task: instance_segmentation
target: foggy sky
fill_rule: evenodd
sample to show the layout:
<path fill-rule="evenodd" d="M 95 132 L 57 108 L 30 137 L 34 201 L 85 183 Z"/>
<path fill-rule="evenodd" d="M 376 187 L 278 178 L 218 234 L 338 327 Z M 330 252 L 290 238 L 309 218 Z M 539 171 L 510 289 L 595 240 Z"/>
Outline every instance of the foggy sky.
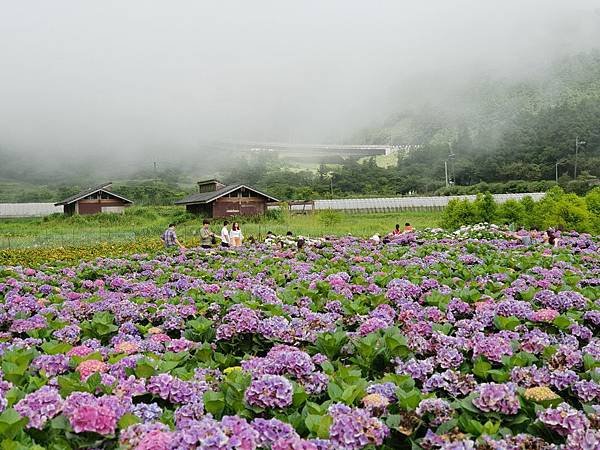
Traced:
<path fill-rule="evenodd" d="M 303 142 L 340 141 L 361 127 L 376 124 L 411 100 L 410 95 L 434 98 L 438 91 L 483 72 L 499 77 L 516 77 L 531 73 L 559 56 L 593 48 L 600 44 L 600 8 L 596 0 L 507 0 L 371 1 L 338 0 L 298 1 L 276 0 L 205 1 L 97 0 L 0 0 L 0 146 L 41 153 L 91 155 L 101 150 L 120 155 L 166 153 L 195 147 L 210 139 L 236 139 Z"/>

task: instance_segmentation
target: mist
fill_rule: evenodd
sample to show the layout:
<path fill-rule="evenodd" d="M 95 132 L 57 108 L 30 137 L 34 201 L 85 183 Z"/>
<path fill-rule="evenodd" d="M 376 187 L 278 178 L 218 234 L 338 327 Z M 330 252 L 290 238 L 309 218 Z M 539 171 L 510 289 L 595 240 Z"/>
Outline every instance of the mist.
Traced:
<path fill-rule="evenodd" d="M 223 140 L 306 142 L 342 142 L 359 129 L 377 124 L 412 104 L 453 102 L 452 94 L 479 76 L 507 79 L 541 76 L 548 63 L 564 55 L 587 51 L 600 44 L 600 9 L 596 0 L 549 1 L 511 0 L 499 2 L 470 0 L 454 1 L 365 1 L 343 0 L 321 1 L 151 1 L 145 0 L 84 2 L 60 0 L 18 1 L 0 0 L 0 148 L 54 160 L 96 158 L 100 155 L 132 161 L 151 158 L 167 165 L 191 157 L 210 163 L 211 154 L 203 151 L 207 142 Z"/>

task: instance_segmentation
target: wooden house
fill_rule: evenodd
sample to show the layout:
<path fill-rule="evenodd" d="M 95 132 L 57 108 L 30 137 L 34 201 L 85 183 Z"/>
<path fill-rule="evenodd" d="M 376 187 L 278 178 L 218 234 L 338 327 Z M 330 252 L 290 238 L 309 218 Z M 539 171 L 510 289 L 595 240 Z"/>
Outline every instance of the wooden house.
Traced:
<path fill-rule="evenodd" d="M 236 184 L 227 186 L 217 180 L 212 179 L 198 182 L 198 192 L 194 193 L 183 199 L 176 202 L 177 205 L 185 205 L 188 212 L 210 218 L 220 218 L 232 216 L 253 215 L 258 215 L 267 211 L 267 203 L 272 202 L 278 202 L 279 200 L 252 187 L 242 184 Z"/>
<path fill-rule="evenodd" d="M 112 183 L 108 182 L 82 191 L 55 204 L 55 206 L 63 206 L 64 215 L 82 214 L 81 215 L 101 213 L 123 213 L 125 208 L 131 205 L 133 202 L 111 191 Z"/>

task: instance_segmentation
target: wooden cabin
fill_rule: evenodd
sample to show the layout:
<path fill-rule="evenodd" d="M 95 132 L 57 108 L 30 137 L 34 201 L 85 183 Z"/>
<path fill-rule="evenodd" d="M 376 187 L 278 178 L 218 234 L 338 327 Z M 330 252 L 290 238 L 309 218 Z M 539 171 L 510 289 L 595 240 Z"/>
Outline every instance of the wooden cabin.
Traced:
<path fill-rule="evenodd" d="M 108 182 L 82 191 L 55 204 L 55 206 L 63 206 L 63 210 L 65 215 L 79 214 L 84 215 L 102 213 L 123 213 L 126 207 L 130 206 L 133 202 L 111 191 L 112 183 Z"/>
<path fill-rule="evenodd" d="M 176 202 L 177 205 L 185 205 L 188 212 L 210 218 L 220 218 L 232 216 L 247 216 L 263 214 L 267 209 L 267 203 L 272 202 L 278 202 L 279 200 L 252 187 L 242 184 L 236 184 L 227 186 L 217 180 L 212 179 L 204 181 L 198 182 L 198 192 Z"/>

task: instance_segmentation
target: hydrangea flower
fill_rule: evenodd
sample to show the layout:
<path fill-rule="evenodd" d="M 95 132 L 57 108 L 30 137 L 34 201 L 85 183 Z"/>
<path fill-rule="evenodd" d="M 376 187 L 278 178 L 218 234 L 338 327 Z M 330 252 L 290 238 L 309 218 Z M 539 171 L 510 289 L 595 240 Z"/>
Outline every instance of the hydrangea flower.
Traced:
<path fill-rule="evenodd" d="M 63 401 L 57 389 L 48 386 L 44 386 L 37 390 L 28 394 L 15 405 L 15 410 L 22 416 L 29 418 L 28 428 L 42 429 L 47 421 L 53 418 L 61 412 L 63 407 Z"/>
<path fill-rule="evenodd" d="M 253 380 L 245 393 L 245 399 L 249 405 L 265 408 L 284 408 L 292 404 L 293 386 L 285 377 L 276 375 L 262 375 L 260 378 Z"/>
<path fill-rule="evenodd" d="M 589 425 L 589 421 L 583 412 L 575 410 L 575 409 L 566 403 L 562 403 L 555 408 L 549 408 L 538 413 L 538 419 L 549 428 L 562 436 L 566 436 L 575 432 L 581 432 L 587 429 Z"/>
<path fill-rule="evenodd" d="M 484 412 L 499 412 L 503 414 L 512 415 L 516 414 L 520 408 L 520 404 L 516 392 L 516 385 L 513 383 L 484 383 L 479 385 L 476 391 L 478 396 L 473 399 L 473 404 L 479 409 Z"/>
<path fill-rule="evenodd" d="M 422 418 L 429 415 L 432 419 L 428 422 L 433 426 L 438 426 L 452 419 L 453 414 L 453 410 L 448 402 L 443 399 L 431 398 L 421 400 L 416 410 L 416 414 Z"/>
<path fill-rule="evenodd" d="M 378 419 L 371 416 L 366 410 L 358 408 L 351 408 L 342 404 L 334 404 L 329 407 L 328 413 L 333 419 L 329 432 L 330 434 L 330 440 L 335 447 L 344 450 L 355 450 L 360 449 L 368 445 L 382 445 L 383 441 L 390 431 L 385 424 Z"/>
<path fill-rule="evenodd" d="M 117 422 L 127 409 L 119 398 L 107 395 L 97 398 L 88 393 L 74 392 L 65 401 L 63 407 L 63 413 L 68 419 L 73 429 L 76 433 L 87 432 L 94 432 L 103 435 L 111 435 L 115 433 Z"/>

